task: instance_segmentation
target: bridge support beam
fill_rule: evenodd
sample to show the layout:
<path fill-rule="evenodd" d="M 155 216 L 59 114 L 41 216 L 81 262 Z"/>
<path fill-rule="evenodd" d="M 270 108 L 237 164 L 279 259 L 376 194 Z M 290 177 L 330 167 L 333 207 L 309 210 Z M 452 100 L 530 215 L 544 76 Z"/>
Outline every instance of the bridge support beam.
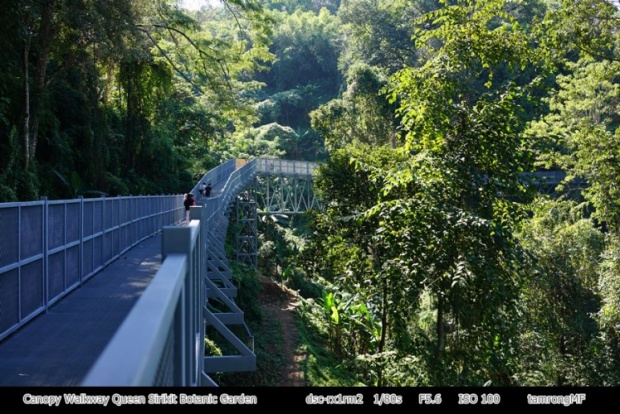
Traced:
<path fill-rule="evenodd" d="M 258 244 L 257 217 L 257 211 L 256 192 L 254 183 L 256 181 L 252 179 L 252 183 L 247 186 L 238 196 L 235 203 L 235 220 L 237 225 L 236 244 L 236 260 L 243 263 L 257 268 Z"/>
<path fill-rule="evenodd" d="M 283 173 L 278 174 L 268 173 L 260 173 L 255 181 L 256 195 L 260 208 L 259 214 L 269 214 L 273 213 L 292 214 L 301 213 L 310 210 L 320 208 L 319 203 L 313 192 L 313 176 L 309 175 L 287 175 Z"/>

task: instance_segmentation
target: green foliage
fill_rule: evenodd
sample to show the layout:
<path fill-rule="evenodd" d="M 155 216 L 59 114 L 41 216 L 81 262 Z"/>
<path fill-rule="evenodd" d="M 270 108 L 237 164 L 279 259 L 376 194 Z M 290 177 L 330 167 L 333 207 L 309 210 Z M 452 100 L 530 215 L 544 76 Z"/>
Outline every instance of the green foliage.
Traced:
<path fill-rule="evenodd" d="M 272 40 L 271 52 L 279 58 L 271 64 L 270 71 L 262 78 L 266 84 L 269 92 L 281 92 L 294 89 L 299 86 L 312 84 L 318 86 L 323 94 L 331 95 L 338 91 L 340 75 L 338 71 L 337 62 L 340 50 L 340 36 L 341 30 L 338 19 L 325 8 L 317 13 L 297 11 L 289 15 L 285 12 L 272 12 L 277 22 Z"/>
<path fill-rule="evenodd" d="M 529 230 L 525 234 L 538 264 L 533 280 L 538 284 L 530 290 L 525 299 L 532 302 L 528 315 L 533 321 L 531 331 L 524 333 L 524 356 L 534 348 L 539 352 L 545 352 L 548 363 L 544 364 L 526 358 L 519 379 L 525 384 L 574 384 L 605 385 L 618 384 L 619 362 L 617 331 L 611 327 L 617 323 L 616 300 L 618 295 L 616 259 L 618 224 L 617 164 L 618 138 L 617 30 L 616 25 L 617 10 L 610 2 L 587 0 L 578 2 L 562 2 L 562 7 L 551 10 L 546 19 L 541 44 L 563 73 L 557 77 L 557 88 L 548 99 L 549 113 L 531 125 L 530 133 L 539 140 L 538 163 L 545 168 L 561 168 L 567 172 L 565 188 L 579 190 L 578 195 L 585 201 L 579 210 L 592 216 L 567 214 L 576 207 L 567 203 L 541 204 L 550 211 L 539 210 L 529 224 Z M 548 284 L 548 288 L 540 288 L 539 284 Z"/>
<path fill-rule="evenodd" d="M 618 137 L 620 122 L 617 107 L 620 97 L 620 86 L 617 81 L 618 62 L 603 61 L 599 62 L 588 59 L 583 59 L 575 64 L 568 65 L 573 69 L 570 75 L 558 76 L 558 90 L 549 100 L 550 113 L 539 121 L 532 123 L 532 134 L 541 140 L 539 162 L 546 167 L 559 167 L 567 172 L 567 184 L 576 179 L 585 180 L 589 185 L 582 190 L 582 196 L 594 206 L 593 216 L 606 224 L 610 230 L 616 233 L 620 230 L 620 194 L 616 184 L 620 175 L 617 159 L 620 150 Z"/>
<path fill-rule="evenodd" d="M 296 267 L 289 266 L 284 269 L 282 274 L 282 278 L 287 287 L 297 292 L 300 297 L 314 299 L 320 298 L 324 292 L 322 286 L 319 284 L 307 279 L 306 274 L 304 271 Z M 295 262 L 295 255 L 290 259 Z"/>
<path fill-rule="evenodd" d="M 531 256 L 532 265 L 531 275 L 523 289 L 521 302 L 524 322 L 521 337 L 522 354 L 521 371 L 514 374 L 520 385 L 587 385 L 600 384 L 604 374 L 594 369 L 596 360 L 592 351 L 598 330 L 597 321 L 592 317 L 600 307 L 597 285 L 600 261 L 605 245 L 604 235 L 594 227 L 593 221 L 583 215 L 583 207 L 568 201 L 552 201 L 541 199 L 533 205 L 533 217 L 523 224 L 520 239 Z"/>
<path fill-rule="evenodd" d="M 126 194 L 130 194 L 129 188 L 127 185 L 127 183 L 118 177 L 110 173 L 106 173 L 106 180 L 107 184 L 106 186 L 109 190 L 108 195 L 112 196 Z"/>
<path fill-rule="evenodd" d="M 208 356 L 223 356 L 222 350 L 221 350 L 215 342 L 211 339 L 207 337 L 205 337 L 205 355 Z"/>
<path fill-rule="evenodd" d="M 311 386 L 359 386 L 364 384 L 359 377 L 359 373 L 351 369 L 352 365 L 347 359 L 343 360 L 342 355 L 338 355 L 333 349 L 338 344 L 327 342 L 330 335 L 328 325 L 325 319 L 324 307 L 321 303 L 311 300 L 302 300 L 298 312 L 301 323 L 299 329 L 303 349 L 305 356 L 303 364 L 305 378 Z"/>
<path fill-rule="evenodd" d="M 18 201 L 17 196 L 13 190 L 13 189 L 3 184 L 0 184 L 0 202 L 9 202 Z"/>
<path fill-rule="evenodd" d="M 246 317 L 251 320 L 260 320 L 262 316 L 257 300 L 260 288 L 260 283 L 258 279 L 258 272 L 254 267 L 240 263 L 236 261 L 230 262 L 230 267 L 233 273 L 233 281 L 238 290 L 238 295 L 236 299 L 237 305 L 243 310 Z"/>
<path fill-rule="evenodd" d="M 14 187 L 13 187 L 18 199 L 21 200 L 36 200 L 42 195 L 39 191 L 38 178 L 35 172 L 27 171 L 19 171 L 15 176 Z"/>
<path fill-rule="evenodd" d="M 376 67 L 360 65 L 350 72 L 350 94 L 313 112 L 313 125 L 326 137 L 331 157 L 320 168 L 315 187 L 324 203 L 326 211 L 312 215 L 312 238 L 295 260 L 313 282 L 326 289 L 320 297 L 304 301 L 300 312 L 307 348 L 306 372 L 314 385 L 610 385 L 618 382 L 618 300 L 616 234 L 603 234 L 596 220 L 602 220 L 615 231 L 615 134 L 617 118 L 613 63 L 585 61 L 569 68 L 571 75 L 557 77 L 559 93 L 537 108 L 532 105 L 545 93 L 548 71 L 557 62 L 549 49 L 535 47 L 556 36 L 541 40 L 538 27 L 527 27 L 528 19 L 542 14 L 541 2 L 526 6 L 502 1 L 449 1 L 416 22 L 416 64 L 396 72 L 385 89 Z M 535 148 L 539 163 L 567 168 L 570 176 L 587 176 L 586 205 L 567 201 L 533 200 L 519 176 L 533 168 Z M 378 147 L 390 134 L 358 126 L 391 112 L 376 95 L 364 91 L 376 91 L 379 84 L 387 92 L 401 125 L 403 146 Z M 526 122 L 548 107 L 552 112 L 543 123 L 533 123 L 526 135 Z M 365 101 L 374 112 L 355 112 L 355 105 Z M 283 264 L 285 278 L 301 272 Z M 346 2 L 351 11 L 365 2 Z M 370 325 L 360 324 L 365 314 L 374 322 Z M 592 11 L 592 22 L 603 16 L 597 11 Z M 274 255 L 275 243 L 267 249 Z M 365 351 L 355 347 L 366 343 Z"/>
<path fill-rule="evenodd" d="M 192 176 L 218 164 L 221 159 L 214 145 L 228 134 L 232 125 L 247 126 L 255 120 L 251 97 L 261 85 L 251 77 L 271 57 L 267 47 L 270 20 L 255 2 L 227 1 L 228 6 L 190 17 L 167 1 L 143 2 L 112 1 L 104 3 L 89 0 L 80 2 L 61 1 L 37 3 L 17 0 L 11 2 L 12 12 L 1 16 L 6 42 L 0 84 L 0 134 L 12 137 L 1 144 L 0 175 L 3 184 L 14 189 L 18 199 L 33 199 L 42 193 L 52 198 L 65 198 L 89 191 L 108 194 L 175 193 L 192 186 Z M 15 170 L 20 168 L 37 176 L 26 185 Z M 23 56 L 28 57 L 28 66 L 24 69 Z M 28 88 L 22 83 L 29 79 Z"/>
<path fill-rule="evenodd" d="M 351 67 L 361 63 L 380 68 L 390 75 L 406 66 L 416 66 L 418 58 L 418 52 L 411 40 L 414 34 L 415 27 L 411 23 L 426 13 L 439 8 L 439 3 L 435 0 L 414 1 L 374 0 L 349 0 L 344 2 L 338 11 L 338 15 L 345 26 L 347 47 L 343 51 L 340 58 L 340 64 L 347 73 Z"/>
<path fill-rule="evenodd" d="M 323 306 L 323 316 L 327 324 L 327 331 L 330 348 L 338 358 L 354 359 L 358 355 L 369 353 L 374 353 L 376 346 L 380 339 L 380 328 L 376 317 L 360 299 L 359 295 L 354 295 L 324 291 L 321 300 L 317 301 Z"/>
<path fill-rule="evenodd" d="M 349 68 L 358 64 L 366 64 L 370 66 L 380 68 L 389 74 L 393 74 L 404 66 L 415 66 L 418 58 L 417 48 L 410 42 L 414 34 L 414 26 L 410 24 L 425 13 L 438 8 L 437 0 L 410 1 L 396 0 L 344 0 L 338 11 L 338 16 L 344 25 L 346 46 L 340 57 L 340 64 L 344 72 L 349 72 Z"/>
<path fill-rule="evenodd" d="M 323 280 L 324 285 L 337 291 L 324 292 L 322 300 L 303 299 L 297 313 L 304 324 L 299 327 L 305 352 L 304 371 L 308 382 L 313 386 L 353 386 L 387 384 L 395 386 L 420 386 L 429 384 L 428 378 L 425 379 L 425 368 L 421 358 L 405 354 L 399 354 L 395 351 L 377 352 L 375 348 L 380 338 L 380 329 L 377 318 L 356 295 L 343 294 L 334 286 Z M 376 375 L 381 372 L 381 377 Z"/>
<path fill-rule="evenodd" d="M 18 201 L 20 194 L 16 191 L 18 179 L 22 175 L 19 153 L 19 145 L 16 128 L 12 128 L 6 135 L 7 139 L 0 139 L 0 171 L 0 202 L 5 202 Z"/>
<path fill-rule="evenodd" d="M 358 64 L 349 69 L 347 80 L 347 91 L 341 98 L 332 100 L 310 113 L 312 127 L 320 133 L 324 140 L 327 151 L 331 152 L 355 141 L 378 146 L 390 144 L 394 146 L 397 127 L 397 123 L 394 115 L 395 107 L 388 102 L 385 96 L 381 91 L 387 84 L 387 78 L 378 68 L 369 66 L 365 64 Z"/>
<path fill-rule="evenodd" d="M 303 247 L 305 243 L 304 237 L 294 233 L 295 224 L 295 220 L 289 220 L 289 217 L 285 215 L 266 215 L 261 215 L 261 220 L 258 224 L 260 236 L 259 242 L 260 248 L 258 254 L 258 263 L 264 274 L 279 280 L 286 278 L 296 279 L 293 259 Z"/>
<path fill-rule="evenodd" d="M 388 150 L 352 145 L 333 152 L 331 160 L 321 168 L 316 182 L 318 194 L 326 203 L 325 218 L 317 217 L 312 254 L 317 262 L 311 275 L 320 275 L 368 303 L 382 326 L 376 347 L 364 361 L 371 367 L 373 385 L 384 385 L 399 377 L 398 372 L 387 375 L 390 354 L 419 360 L 428 369 L 417 372 L 420 379 L 435 384 L 511 384 L 511 363 L 517 357 L 514 342 L 518 336 L 517 303 L 525 269 L 521 252 L 512 233 L 529 196 L 516 175 L 530 168 L 530 149 L 520 133 L 525 128 L 518 107 L 535 86 L 514 81 L 524 75 L 526 67 L 539 62 L 539 57 L 530 50 L 532 39 L 505 11 L 503 1 L 485 2 L 458 2 L 428 14 L 420 23 L 433 28 L 416 32 L 418 48 L 427 48 L 428 54 L 423 66 L 404 69 L 393 76 L 388 90 L 393 102 L 398 104 L 404 132 L 404 148 Z M 422 317 L 422 299 L 427 297 L 434 313 L 434 332 L 404 328 Z"/>
<path fill-rule="evenodd" d="M 231 157 L 236 158 L 268 157 L 281 158 L 285 155 L 280 146 L 280 139 L 277 133 L 280 132 L 296 134 L 292 130 L 284 128 L 276 124 L 272 124 L 273 128 L 268 126 L 257 128 L 251 128 L 240 131 L 234 134 L 233 143 L 230 149 Z M 273 134 L 269 135 L 270 128 Z"/>
<path fill-rule="evenodd" d="M 268 71 L 258 75 L 257 79 L 265 83 L 265 94 L 260 105 L 261 124 L 276 122 L 293 128 L 303 137 L 310 125 L 308 113 L 326 101 L 335 97 L 341 87 L 342 78 L 338 68 L 338 58 L 341 48 L 341 26 L 338 18 L 323 7 L 317 14 L 311 11 L 291 10 L 272 12 L 276 22 L 270 50 L 276 57 L 271 63 Z M 307 159 L 313 156 L 302 157 L 298 152 L 296 159 Z M 306 138 L 313 138 L 312 134 L 308 134 Z"/>
<path fill-rule="evenodd" d="M 603 299 L 603 303 L 598 315 L 599 321 L 603 330 L 608 332 L 617 338 L 620 336 L 620 306 L 620 279 L 618 275 L 619 258 L 618 253 L 619 250 L 618 241 L 613 239 L 603 254 L 602 273 L 598 283 L 598 289 Z"/>
<path fill-rule="evenodd" d="M 541 32 L 541 45 L 548 53 L 549 59 L 559 64 L 567 58 L 573 60 L 576 56 L 587 55 L 600 59 L 613 60 L 618 58 L 617 5 L 614 1 L 600 0 L 559 0 L 557 6 L 550 8 L 540 28 Z"/>
<path fill-rule="evenodd" d="M 593 344 L 593 351 L 596 355 L 596 371 L 601 379 L 597 382 L 606 386 L 615 386 L 620 383 L 620 281 L 618 276 L 620 268 L 619 257 L 620 243 L 616 236 L 608 241 L 605 251 L 603 252 L 597 289 L 601 300 L 601 307 L 594 316 L 600 327 L 597 337 Z"/>

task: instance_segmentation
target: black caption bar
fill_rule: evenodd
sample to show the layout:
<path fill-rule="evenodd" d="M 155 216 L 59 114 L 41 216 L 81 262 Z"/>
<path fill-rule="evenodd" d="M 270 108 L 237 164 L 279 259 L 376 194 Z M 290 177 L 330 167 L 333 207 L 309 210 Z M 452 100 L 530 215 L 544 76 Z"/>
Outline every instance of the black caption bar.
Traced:
<path fill-rule="evenodd" d="M 367 387 L 268 387 L 231 388 L 227 387 L 211 388 L 154 388 L 136 387 L 110 388 L 66 387 L 16 388 L 6 387 L 0 389 L 1 400 L 13 406 L 26 406 L 30 409 L 53 409 L 57 407 L 81 409 L 95 407 L 106 409 L 115 409 L 124 407 L 153 406 L 181 407 L 185 410 L 194 408 L 204 411 L 205 406 L 218 407 L 218 411 L 230 407 L 236 410 L 247 408 L 267 407 L 292 408 L 356 407 L 381 410 L 410 408 L 420 412 L 440 411 L 447 408 L 451 410 L 468 409 L 478 410 L 512 408 L 524 409 L 541 408 L 546 410 L 572 407 L 570 411 L 616 406 L 620 389 L 615 387 L 513 387 L 426 387 L 422 388 L 396 387 L 377 388 Z"/>

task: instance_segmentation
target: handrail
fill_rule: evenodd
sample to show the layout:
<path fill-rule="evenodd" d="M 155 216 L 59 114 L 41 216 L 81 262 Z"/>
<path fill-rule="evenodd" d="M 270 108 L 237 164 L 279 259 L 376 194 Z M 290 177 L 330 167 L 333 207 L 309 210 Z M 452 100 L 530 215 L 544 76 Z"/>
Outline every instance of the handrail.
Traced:
<path fill-rule="evenodd" d="M 292 161 L 279 159 L 259 158 L 256 161 L 256 171 L 263 175 L 276 175 L 299 176 L 313 176 L 316 174 L 318 165 L 316 162 L 302 161 Z"/>
<path fill-rule="evenodd" d="M 216 244 L 222 241 L 212 235 L 212 229 L 227 227 L 226 211 L 228 204 L 253 175 L 256 163 L 251 161 L 230 173 L 226 179 L 220 174 L 214 185 L 224 184 L 218 193 L 190 209 L 190 222 L 188 226 L 171 226 L 163 228 L 162 254 L 164 258 L 161 267 L 134 307 L 83 382 L 84 386 L 122 386 L 133 385 L 154 386 L 171 385 L 178 386 L 217 385 L 207 374 L 213 372 L 254 370 L 256 366 L 256 357 L 253 350 L 253 342 L 250 347 L 227 328 L 227 324 L 240 324 L 245 326 L 247 334 L 251 336 L 243 320 L 243 313 L 227 294 L 231 289 L 227 286 L 221 291 L 208 277 L 207 266 L 213 266 L 213 262 L 223 265 L 222 258 L 209 257 Z M 213 326 L 241 354 L 232 356 L 205 356 L 204 342 L 206 326 Z M 207 294 L 217 298 L 229 306 L 231 312 L 214 314 L 207 307 Z M 219 172 L 230 171 L 230 163 Z"/>
<path fill-rule="evenodd" d="M 97 361 L 81 385 L 88 386 L 151 386 L 156 382 L 158 364 L 152 361 L 160 361 L 166 347 L 168 333 L 174 331 L 174 324 L 181 299 L 188 262 L 186 255 L 175 254 L 169 256 L 164 260 L 156 278 L 149 285 L 117 332 L 115 338 Z"/>
<path fill-rule="evenodd" d="M 201 183 L 211 183 L 212 187 L 220 186 L 221 183 L 226 181 L 236 168 L 236 160 L 232 158 L 209 171 L 201 177 L 191 191 L 198 200 L 198 189 Z"/>
<path fill-rule="evenodd" d="M 196 386 L 201 384 L 203 373 L 201 364 L 204 351 L 204 320 L 200 310 L 206 299 L 200 265 L 204 258 L 202 243 L 201 220 L 194 219 L 186 226 L 171 226 L 163 228 L 162 254 L 164 259 L 160 268 L 95 364 L 82 382 L 83 386 Z M 201 213 L 200 209 L 193 208 L 194 218 Z"/>

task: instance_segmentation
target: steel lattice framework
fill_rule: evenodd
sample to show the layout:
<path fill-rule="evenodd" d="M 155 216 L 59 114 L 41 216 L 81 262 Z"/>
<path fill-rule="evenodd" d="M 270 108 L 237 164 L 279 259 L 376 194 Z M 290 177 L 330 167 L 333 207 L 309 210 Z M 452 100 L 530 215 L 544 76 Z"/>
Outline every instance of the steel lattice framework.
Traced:
<path fill-rule="evenodd" d="M 235 219 L 238 229 L 236 241 L 236 253 L 237 261 L 256 267 L 257 265 L 258 242 L 257 219 L 257 213 L 256 192 L 254 186 L 250 185 L 247 189 L 240 194 L 237 199 L 235 205 Z"/>
<path fill-rule="evenodd" d="M 313 182 L 317 165 L 316 163 L 301 161 L 295 161 L 259 159 L 257 165 L 257 174 L 254 182 L 256 195 L 259 206 L 259 214 L 270 214 L 274 213 L 287 214 L 297 214 L 313 209 L 320 209 L 320 204 L 313 191 Z"/>
<path fill-rule="evenodd" d="M 247 182 L 244 190 L 239 193 L 235 201 L 234 214 L 236 225 L 236 253 L 238 261 L 256 267 L 258 252 L 258 240 L 257 221 L 259 215 L 270 214 L 298 214 L 313 209 L 320 209 L 320 204 L 313 191 L 313 180 L 317 165 L 311 162 L 299 161 L 291 161 L 259 158 L 255 160 L 256 166 L 253 178 Z"/>
<path fill-rule="evenodd" d="M 319 208 L 319 203 L 313 192 L 313 177 L 309 176 L 264 175 L 256 177 L 255 181 L 257 201 L 260 207 L 259 214 L 295 214 L 302 213 L 309 210 Z"/>

